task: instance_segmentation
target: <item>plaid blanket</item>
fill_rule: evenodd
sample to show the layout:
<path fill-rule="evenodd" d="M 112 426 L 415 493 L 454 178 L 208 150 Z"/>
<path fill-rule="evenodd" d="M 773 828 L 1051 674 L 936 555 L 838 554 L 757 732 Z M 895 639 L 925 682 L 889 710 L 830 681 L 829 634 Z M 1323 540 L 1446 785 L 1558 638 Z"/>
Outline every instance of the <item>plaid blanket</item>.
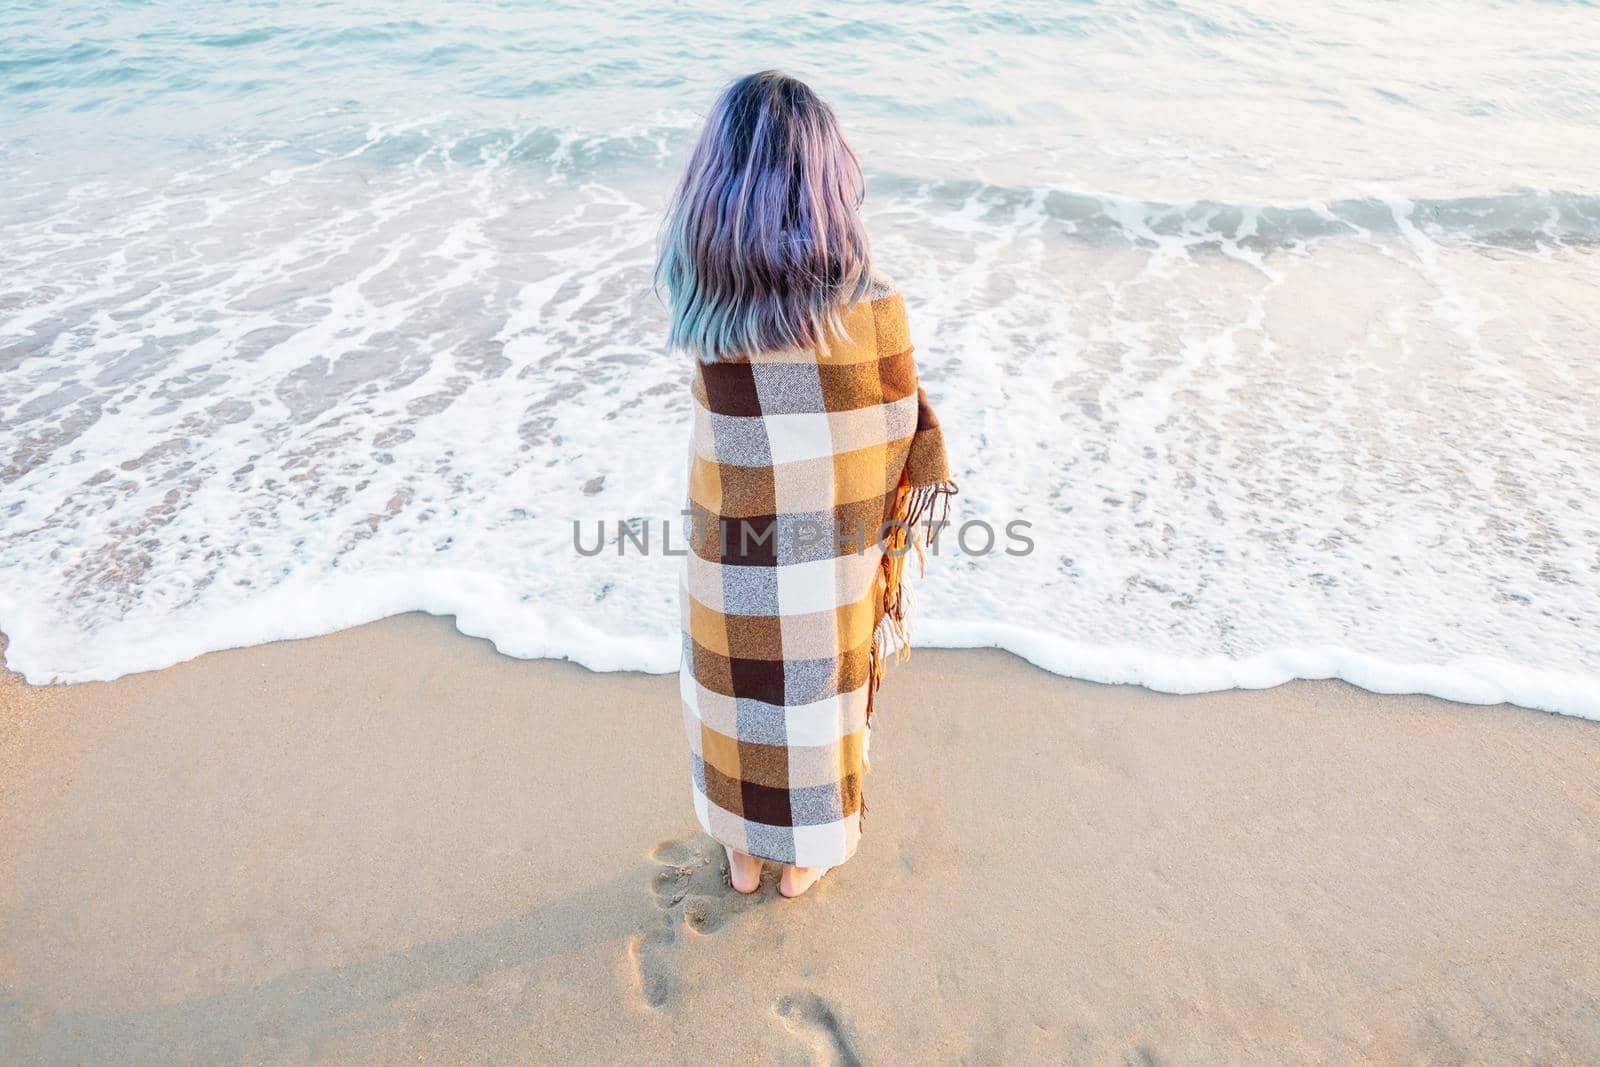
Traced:
<path fill-rule="evenodd" d="M 689 545 L 682 579 L 683 653 L 680 682 L 698 818 L 710 835 L 735 849 L 776 862 L 811 867 L 836 866 L 850 857 L 859 839 L 864 805 L 861 789 L 873 696 L 887 660 L 908 650 L 906 590 L 901 578 L 908 551 L 920 553 L 932 509 L 953 494 L 939 424 L 918 381 L 903 301 L 883 287 L 842 313 L 844 331 L 825 351 L 783 350 L 745 360 L 697 364 L 689 487 Z"/>

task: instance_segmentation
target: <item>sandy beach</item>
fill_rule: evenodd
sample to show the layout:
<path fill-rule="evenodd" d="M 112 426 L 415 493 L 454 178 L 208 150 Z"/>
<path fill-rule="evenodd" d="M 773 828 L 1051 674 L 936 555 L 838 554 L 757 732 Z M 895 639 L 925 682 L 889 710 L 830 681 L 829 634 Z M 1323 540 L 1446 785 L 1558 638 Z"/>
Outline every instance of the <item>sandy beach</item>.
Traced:
<path fill-rule="evenodd" d="M 312 640 L 229 651 L 111 683 L 35 689 L 8 675 L 0 692 L 0 1055 L 3 1063 L 370 1062 L 1016 1062 L 1594 1062 L 1600 1044 L 1600 724 L 1517 709 L 1373 695 L 1336 682 L 1184 698 L 1062 680 L 1001 652 L 920 652 L 887 680 L 867 790 L 872 809 L 860 854 L 800 901 L 781 900 L 770 883 L 747 899 L 724 886 L 722 858 L 693 822 L 673 677 L 591 673 L 565 662 L 511 660 L 436 617 L 410 615 Z"/>
<path fill-rule="evenodd" d="M 637 3 L 113 4 L 7 4 L 0 92 L 0 1065 L 1035 1064 L 1600 1064 L 1600 183 L 1594 163 L 1600 77 L 1593 3 L 1289 4 L 1250 0 L 642 5 Z M 735 893 L 717 834 L 807 865 L 846 862 L 792 901 L 769 864 L 757 894 Z M 886 568 L 860 549 L 886 516 L 941 521 L 926 559 Z M 858 722 L 889 633 L 924 646 L 878 690 L 868 775 Z M 693 651 L 687 709 L 674 672 L 687 640 Z"/>

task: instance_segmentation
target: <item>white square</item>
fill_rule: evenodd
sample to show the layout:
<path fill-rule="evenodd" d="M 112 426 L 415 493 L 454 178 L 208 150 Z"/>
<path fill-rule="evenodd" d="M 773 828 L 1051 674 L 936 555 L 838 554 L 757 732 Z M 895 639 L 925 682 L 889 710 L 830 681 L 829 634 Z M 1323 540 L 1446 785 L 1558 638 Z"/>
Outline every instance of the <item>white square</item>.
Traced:
<path fill-rule="evenodd" d="M 913 436 L 916 429 L 919 411 L 917 394 L 911 394 L 898 401 L 883 405 L 883 409 L 886 421 L 886 441 L 896 441 Z"/>
<path fill-rule="evenodd" d="M 783 654 L 786 659 L 837 659 L 840 653 L 837 611 L 830 610 L 825 612 L 794 614 L 786 613 L 780 616 L 780 633 L 783 644 Z"/>
<path fill-rule="evenodd" d="M 692 713 L 698 722 L 699 716 L 699 707 L 698 694 L 699 686 L 692 673 L 692 664 L 686 663 L 679 669 L 680 689 L 680 698 L 687 712 Z"/>
<path fill-rule="evenodd" d="M 883 555 L 882 547 L 874 541 L 864 552 L 849 551 L 834 559 L 834 595 L 839 605 L 855 603 L 868 595 L 877 576 Z M 872 538 L 877 537 L 877 531 L 869 530 L 868 535 Z M 782 586 L 780 580 L 780 604 L 782 593 Z"/>
<path fill-rule="evenodd" d="M 704 560 L 691 549 L 685 557 L 684 583 L 689 596 L 713 612 L 724 613 L 723 573 L 721 564 Z"/>
<path fill-rule="evenodd" d="M 764 416 L 772 462 L 778 464 L 833 455 L 833 447 L 829 416 L 824 412 L 777 414 Z"/>
<path fill-rule="evenodd" d="M 830 611 L 838 606 L 836 599 L 838 593 L 834 559 L 823 559 L 775 567 L 778 584 L 778 598 L 779 614 L 783 615 Z"/>
<path fill-rule="evenodd" d="M 887 443 L 886 405 L 872 405 L 865 407 L 829 413 L 832 437 L 837 452 L 842 453 Z"/>
<path fill-rule="evenodd" d="M 681 703 L 686 735 L 688 739 L 690 749 L 694 756 L 703 757 L 701 738 L 700 720 L 694 709 L 686 700 Z"/>
<path fill-rule="evenodd" d="M 749 851 L 747 822 L 739 815 L 727 811 L 719 805 L 704 798 L 706 802 L 704 824 L 709 834 L 718 841 L 731 846 L 740 851 Z"/>
<path fill-rule="evenodd" d="M 785 707 L 784 718 L 787 743 L 792 747 L 817 747 L 835 745 L 844 737 L 865 725 L 866 687 L 862 686 L 853 692 L 805 704 Z"/>
<path fill-rule="evenodd" d="M 795 866 L 826 867 L 842 863 L 849 856 L 847 825 L 857 822 L 857 814 L 852 814 L 840 821 L 821 825 L 807 826 L 796 826 L 792 827 L 795 849 Z"/>
<path fill-rule="evenodd" d="M 697 694 L 696 713 L 700 722 L 711 729 L 727 737 L 734 738 L 739 737 L 738 720 L 738 703 L 737 698 L 716 692 L 696 683 Z"/>
<path fill-rule="evenodd" d="M 836 485 L 833 456 L 828 456 L 774 465 L 772 469 L 775 503 L 777 512 L 791 515 L 810 512 L 826 512 L 831 514 L 836 502 Z"/>
<path fill-rule="evenodd" d="M 693 419 L 692 442 L 696 454 L 703 458 L 714 462 L 717 458 L 715 450 L 716 439 L 711 413 L 696 400 L 693 406 Z"/>

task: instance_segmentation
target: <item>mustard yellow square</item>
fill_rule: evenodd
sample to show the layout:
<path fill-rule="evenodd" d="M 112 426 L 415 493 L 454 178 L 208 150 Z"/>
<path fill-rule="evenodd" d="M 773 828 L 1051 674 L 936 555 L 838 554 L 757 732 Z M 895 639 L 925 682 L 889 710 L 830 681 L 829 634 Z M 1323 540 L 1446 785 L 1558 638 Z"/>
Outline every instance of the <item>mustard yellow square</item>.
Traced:
<path fill-rule="evenodd" d="M 710 651 L 725 657 L 730 655 L 726 616 L 720 612 L 708 607 L 692 597 L 688 597 L 688 602 L 690 629 L 691 636 L 697 644 Z"/>

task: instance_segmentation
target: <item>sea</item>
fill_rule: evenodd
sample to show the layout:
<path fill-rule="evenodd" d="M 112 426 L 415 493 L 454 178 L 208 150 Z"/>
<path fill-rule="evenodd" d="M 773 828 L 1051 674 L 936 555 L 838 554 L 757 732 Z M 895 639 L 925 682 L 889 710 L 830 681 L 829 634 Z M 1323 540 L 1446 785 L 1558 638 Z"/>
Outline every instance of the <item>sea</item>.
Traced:
<path fill-rule="evenodd" d="M 514 657 L 565 657 L 597 670 L 672 671 L 679 659 L 677 522 L 686 489 L 689 366 L 667 348 L 651 267 L 662 207 L 711 100 L 736 75 L 773 67 L 806 79 L 833 105 L 866 172 L 874 260 L 905 294 L 923 381 L 942 419 L 961 495 L 917 593 L 916 642 L 923 647 L 1003 647 L 1059 675 L 1186 693 L 1334 676 L 1363 687 L 1600 718 L 1600 7 L 1579 2 L 1229 3 L 1200 0 L 690 3 L 39 2 L 0 1 L 0 618 L 9 666 L 34 683 L 111 679 L 226 648 L 314 635 L 414 609 L 437 613 Z"/>

